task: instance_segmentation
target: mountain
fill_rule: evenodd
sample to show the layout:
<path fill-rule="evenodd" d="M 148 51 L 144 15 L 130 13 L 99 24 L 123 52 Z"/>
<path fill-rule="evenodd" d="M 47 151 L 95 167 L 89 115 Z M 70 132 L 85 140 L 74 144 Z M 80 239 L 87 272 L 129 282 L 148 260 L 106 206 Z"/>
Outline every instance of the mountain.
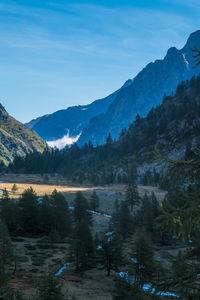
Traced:
<path fill-rule="evenodd" d="M 77 144 L 82 145 L 90 140 L 95 145 L 106 143 L 105 142 L 109 132 L 114 139 L 119 137 L 122 128 L 127 128 L 139 112 L 140 116 L 145 116 L 151 108 L 160 104 L 165 94 L 169 95 L 175 91 L 177 86 L 181 82 L 199 74 L 199 68 L 194 68 L 195 62 L 191 48 L 195 45 L 200 49 L 200 29 L 190 35 L 184 47 L 179 50 L 174 47 L 170 48 L 163 60 L 158 60 L 147 65 L 134 79 L 130 79 L 118 90 L 104 99 L 98 100 L 88 105 L 71 107 L 67 109 L 56 112 L 52 114 L 41 117 L 26 124 L 29 128 L 35 130 L 44 140 L 56 140 L 63 137 L 69 131 L 70 136 L 76 136 L 82 132 Z"/>
<path fill-rule="evenodd" d="M 21 123 L 16 120 L 8 114 L 4 107 L 0 103 L 0 160 L 6 164 L 14 159 L 15 156 L 23 156 L 28 153 L 33 151 L 42 152 L 47 146 L 45 142 L 33 131 L 29 129 Z"/>
<path fill-rule="evenodd" d="M 28 128 L 33 130 L 37 132 L 44 140 L 49 141 L 53 141 L 61 138 L 69 132 L 70 136 L 75 136 L 79 135 L 82 131 L 88 124 L 90 119 L 100 114 L 105 114 L 107 111 L 110 104 L 114 101 L 118 94 L 120 90 L 121 90 L 128 86 L 132 82 L 129 79 L 121 88 L 110 95 L 102 99 L 97 100 L 88 105 L 82 105 L 70 107 L 66 109 L 60 110 L 52 114 L 46 115 L 33 120 L 25 124 Z"/>
<path fill-rule="evenodd" d="M 200 76 L 189 81 L 181 83 L 177 88 L 174 96 L 166 96 L 160 105 L 150 110 L 146 117 L 137 118 L 128 128 L 123 130 L 120 138 L 116 141 L 107 140 L 106 144 L 93 147 L 91 143 L 78 147 L 75 143 L 72 147 L 63 149 L 63 151 L 58 151 L 54 149 L 48 150 L 41 154 L 37 153 L 27 155 L 25 159 L 15 158 L 14 162 L 10 165 L 10 169 L 14 172 L 53 173 L 59 173 L 66 176 L 70 180 L 82 182 L 91 182 L 95 184 L 102 184 L 116 182 L 125 182 L 128 171 L 132 165 L 136 166 L 140 179 L 145 176 L 151 186 L 154 182 L 149 180 L 158 180 L 158 173 L 162 176 L 163 164 L 159 165 L 158 161 L 154 155 L 155 147 L 167 156 L 173 159 L 192 159 L 196 152 L 194 149 L 199 149 L 200 141 Z"/>
<path fill-rule="evenodd" d="M 79 144 L 83 144 L 90 139 L 94 145 L 101 144 L 105 142 L 109 132 L 111 133 L 112 138 L 116 139 L 120 134 L 122 128 L 128 127 L 135 118 L 138 112 L 141 116 L 145 116 L 150 109 L 160 104 L 165 94 L 169 95 L 174 92 L 178 84 L 185 80 L 189 79 L 194 76 L 199 74 L 199 68 L 194 68 L 195 60 L 192 56 L 193 56 L 192 48 L 196 45 L 200 49 L 200 29 L 190 35 L 185 46 L 180 51 L 174 47 L 169 49 L 164 59 L 162 60 L 157 60 L 153 63 L 148 64 L 133 80 L 131 84 L 119 92 L 115 100 L 111 103 L 107 112 L 92 119 L 84 130 L 79 140 Z"/>

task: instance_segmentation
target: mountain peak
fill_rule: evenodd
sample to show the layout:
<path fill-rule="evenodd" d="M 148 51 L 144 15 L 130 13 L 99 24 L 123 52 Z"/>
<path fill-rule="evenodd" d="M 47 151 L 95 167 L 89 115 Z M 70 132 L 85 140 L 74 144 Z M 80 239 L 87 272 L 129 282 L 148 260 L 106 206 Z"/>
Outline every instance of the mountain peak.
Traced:
<path fill-rule="evenodd" d="M 191 48 L 194 48 L 194 46 L 199 45 L 200 41 L 200 30 L 198 30 L 194 32 L 190 34 L 190 35 L 188 39 L 184 48 L 189 48 L 187 47 Z"/>
<path fill-rule="evenodd" d="M 167 56 L 170 55 L 175 55 L 178 51 L 179 50 L 175 47 L 170 47 L 167 52 Z"/>

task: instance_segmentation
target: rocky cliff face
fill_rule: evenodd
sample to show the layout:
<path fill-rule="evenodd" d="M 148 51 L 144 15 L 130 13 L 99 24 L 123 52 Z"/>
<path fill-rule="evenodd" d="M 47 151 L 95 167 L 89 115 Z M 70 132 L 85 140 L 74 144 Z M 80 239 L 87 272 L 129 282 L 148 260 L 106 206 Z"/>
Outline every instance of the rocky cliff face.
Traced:
<path fill-rule="evenodd" d="M 113 138 L 117 138 L 119 135 L 122 128 L 128 127 L 138 113 L 142 116 L 145 116 L 150 109 L 160 104 L 165 94 L 169 95 L 175 91 L 178 84 L 182 81 L 189 79 L 193 76 L 199 74 L 199 69 L 194 67 L 195 65 L 195 60 L 193 57 L 192 49 L 195 45 L 200 49 L 200 31 L 193 32 L 187 41 L 186 45 L 180 50 L 173 47 L 169 49 L 164 59 L 162 60 L 157 60 L 153 63 L 148 64 L 132 81 L 127 87 L 120 91 L 114 101 L 110 105 L 107 113 L 92 119 L 87 127 L 83 132 L 79 140 L 79 144 L 83 144 L 90 139 L 95 145 L 104 143 L 109 132 Z"/>
<path fill-rule="evenodd" d="M 47 146 L 45 142 L 33 131 L 29 129 L 21 123 L 16 120 L 8 114 L 2 105 L 0 103 L 0 161 L 2 161 L 6 164 L 12 160 L 17 155 L 22 156 L 28 153 L 33 151 L 42 152 Z"/>

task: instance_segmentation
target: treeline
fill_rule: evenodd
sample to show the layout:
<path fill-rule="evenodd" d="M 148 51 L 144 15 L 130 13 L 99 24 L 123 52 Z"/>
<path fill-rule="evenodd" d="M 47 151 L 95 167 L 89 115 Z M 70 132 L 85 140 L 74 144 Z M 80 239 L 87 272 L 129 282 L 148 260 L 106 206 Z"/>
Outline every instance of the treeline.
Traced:
<path fill-rule="evenodd" d="M 200 115 L 200 77 L 181 83 L 177 88 L 175 95 L 165 97 L 162 104 L 156 108 L 152 108 L 146 117 L 142 118 L 137 114 L 135 121 L 130 126 L 128 130 L 123 129 L 118 141 L 113 141 L 109 134 L 105 145 L 94 147 L 90 141 L 81 147 L 75 144 L 60 151 L 56 149 L 46 149 L 42 154 L 36 152 L 28 154 L 24 157 L 16 157 L 7 170 L 17 173 L 36 173 L 43 174 L 47 173 L 52 174 L 59 173 L 74 181 L 85 182 L 91 182 L 95 184 L 107 184 L 115 182 L 122 183 L 127 183 L 127 171 L 131 160 L 132 161 L 138 162 L 146 157 L 148 159 L 153 157 L 153 150 L 155 146 L 159 149 L 172 150 L 175 144 L 183 143 L 187 148 L 187 153 L 191 153 L 191 138 L 199 136 L 200 123 L 199 119 Z M 157 174 L 151 174 L 153 183 L 156 183 Z"/>
<path fill-rule="evenodd" d="M 18 201 L 11 199 L 6 194 L 2 196 L 1 203 L 1 217 L 6 224 L 11 235 L 36 235 L 58 235 L 62 237 L 69 235 L 71 228 L 71 215 L 69 210 L 68 205 L 63 195 L 55 190 L 50 197 L 46 195 L 43 197 L 38 197 L 34 190 L 31 187 L 23 192 L 22 196 L 20 197 Z"/>

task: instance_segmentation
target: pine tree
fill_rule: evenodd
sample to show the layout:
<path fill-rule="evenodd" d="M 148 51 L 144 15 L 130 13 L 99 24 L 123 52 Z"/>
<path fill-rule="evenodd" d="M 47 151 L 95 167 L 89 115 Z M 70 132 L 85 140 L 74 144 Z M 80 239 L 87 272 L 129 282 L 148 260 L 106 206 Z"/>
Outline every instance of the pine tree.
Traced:
<path fill-rule="evenodd" d="M 63 294 L 62 291 L 62 285 L 59 279 L 54 276 L 54 274 L 49 274 L 45 276 L 44 276 L 39 283 L 37 289 L 37 300 L 63 300 L 65 299 Z"/>
<path fill-rule="evenodd" d="M 131 267 L 131 272 L 133 273 L 135 280 L 135 285 L 137 285 L 141 290 L 145 282 L 151 283 L 153 278 L 155 264 L 153 258 L 154 255 L 152 246 L 150 241 L 146 233 L 143 229 L 138 229 L 135 233 L 133 237 L 133 244 L 130 251 L 130 255 L 132 260 Z"/>
<path fill-rule="evenodd" d="M 63 193 L 59 193 L 55 190 L 54 190 L 51 196 L 51 200 L 53 211 L 54 219 L 53 217 L 55 229 L 58 231 L 61 236 L 61 237 L 65 237 L 69 235 L 71 228 L 71 217 L 67 202 L 65 198 L 62 194 Z"/>
<path fill-rule="evenodd" d="M 137 205 L 139 205 L 140 201 L 140 196 L 139 198 L 138 190 L 136 184 L 132 181 L 129 180 L 126 186 L 125 190 L 126 200 L 128 204 L 131 208 L 131 212 L 133 211 L 133 207 Z"/>
<path fill-rule="evenodd" d="M 73 257 L 75 262 L 76 270 L 85 270 L 89 267 L 93 265 L 94 255 L 94 245 L 90 228 L 87 221 L 84 218 L 82 221 L 77 223 L 75 226 L 72 238 L 72 242 L 71 246 L 72 256 Z"/>
<path fill-rule="evenodd" d="M 12 245 L 8 231 L 6 226 L 1 220 L 0 223 L 0 267 L 4 273 L 5 267 L 6 265 L 11 263 L 13 259 L 13 250 Z"/>
<path fill-rule="evenodd" d="M 9 231 L 11 235 L 18 232 L 19 227 L 19 209 L 18 205 L 14 200 L 10 199 L 11 200 L 7 200 L 5 204 L 3 206 L 1 212 L 1 216 L 2 220 L 3 220 L 8 228 Z"/>
<path fill-rule="evenodd" d="M 55 226 L 54 223 L 54 213 L 53 206 L 51 200 L 52 199 L 45 194 L 41 199 L 41 200 L 39 204 L 39 224 L 40 232 L 44 233 L 49 234 Z"/>
<path fill-rule="evenodd" d="M 99 207 L 99 199 L 98 195 L 97 195 L 95 190 L 94 189 L 90 199 L 90 209 L 94 211 L 97 211 Z"/>
<path fill-rule="evenodd" d="M 172 273 L 169 274 L 160 288 L 163 290 L 168 290 L 166 291 L 172 290 L 172 291 L 176 290 L 177 295 L 179 295 L 180 299 L 198 299 L 199 297 L 199 293 L 197 281 L 197 266 L 195 266 L 191 261 L 190 263 L 186 261 L 186 257 L 179 251 L 178 255 L 171 261 L 171 267 Z"/>
<path fill-rule="evenodd" d="M 104 267 L 107 271 L 107 276 L 110 276 L 111 270 L 113 270 L 119 272 L 119 269 L 122 264 L 123 264 L 122 249 L 122 244 L 121 240 L 118 235 L 114 234 L 108 237 L 107 235 L 103 240 L 102 243 L 102 248 L 100 251 L 101 258 L 101 262 Z"/>
<path fill-rule="evenodd" d="M 74 201 L 73 219 L 75 223 L 79 223 L 83 220 L 85 220 L 91 227 L 92 223 L 92 217 L 90 213 L 88 211 L 89 207 L 88 203 L 86 199 L 81 192 L 77 192 Z"/>
<path fill-rule="evenodd" d="M 17 192 L 18 188 L 16 184 L 17 183 L 14 183 L 11 190 L 14 194 Z"/>
<path fill-rule="evenodd" d="M 120 207 L 119 211 L 119 215 L 118 226 L 119 231 L 122 236 L 123 240 L 125 240 L 127 238 L 131 231 L 131 217 L 129 209 L 125 201 L 122 201 Z"/>
<path fill-rule="evenodd" d="M 31 187 L 24 191 L 24 192 L 20 198 L 19 200 L 20 218 L 21 225 L 24 231 L 27 232 L 31 233 L 35 233 L 38 231 L 39 223 L 39 212 L 38 208 L 37 195 L 33 189 L 32 187 Z"/>

